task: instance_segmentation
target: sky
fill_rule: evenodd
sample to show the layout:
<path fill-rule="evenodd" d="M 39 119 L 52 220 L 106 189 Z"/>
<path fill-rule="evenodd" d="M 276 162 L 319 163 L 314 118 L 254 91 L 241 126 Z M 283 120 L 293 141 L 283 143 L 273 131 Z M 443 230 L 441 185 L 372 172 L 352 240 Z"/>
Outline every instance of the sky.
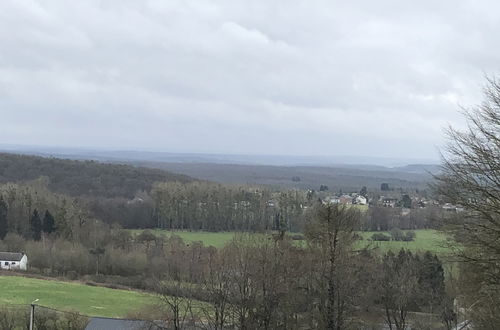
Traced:
<path fill-rule="evenodd" d="M 486 76 L 497 75 L 500 63 L 500 1 L 416 1 L 214 0 L 209 1 L 143 0 L 74 1 L 56 0 L 5 0 L 0 2 L 0 143 L 5 144 L 236 154 L 289 155 L 340 155 L 436 159 L 444 140 L 443 129 L 448 125 L 464 127 L 460 108 L 480 104 Z"/>

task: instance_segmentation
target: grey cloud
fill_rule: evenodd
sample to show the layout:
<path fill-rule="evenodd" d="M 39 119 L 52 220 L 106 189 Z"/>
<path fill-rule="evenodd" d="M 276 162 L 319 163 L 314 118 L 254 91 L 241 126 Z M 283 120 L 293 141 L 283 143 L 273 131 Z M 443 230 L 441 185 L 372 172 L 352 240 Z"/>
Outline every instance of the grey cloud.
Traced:
<path fill-rule="evenodd" d="M 499 66 L 497 55 L 500 45 L 496 33 L 500 28 L 499 5 L 493 1 L 422 1 L 409 3 L 396 1 L 218 1 L 81 1 L 72 3 L 60 0 L 22 2 L 11 0 L 0 3 L 0 141 L 4 143 L 67 145 L 152 149 L 169 151 L 280 154 L 340 154 L 397 157 L 436 158 L 436 147 L 443 143 L 442 128 L 448 124 L 463 125 L 458 105 L 473 105 L 480 101 L 484 73 L 496 74 Z"/>

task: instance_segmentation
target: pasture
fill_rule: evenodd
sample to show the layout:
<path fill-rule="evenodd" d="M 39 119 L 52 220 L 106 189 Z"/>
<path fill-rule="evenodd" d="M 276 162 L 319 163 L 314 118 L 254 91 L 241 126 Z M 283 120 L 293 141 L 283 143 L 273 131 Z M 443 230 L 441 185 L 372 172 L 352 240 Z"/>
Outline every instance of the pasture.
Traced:
<path fill-rule="evenodd" d="M 430 251 L 434 253 L 442 255 L 447 253 L 450 248 L 446 246 L 447 238 L 443 233 L 435 230 L 413 230 L 416 234 L 415 240 L 410 242 L 392 241 L 385 241 L 379 242 L 370 240 L 370 237 L 376 232 L 358 232 L 363 239 L 358 242 L 358 247 L 361 248 L 367 246 L 374 248 L 384 253 L 390 250 L 396 252 L 403 248 L 407 249 L 414 252 L 421 252 Z M 157 235 L 169 236 L 174 234 L 179 236 L 186 242 L 190 243 L 198 240 L 207 246 L 213 246 L 218 248 L 222 247 L 234 238 L 237 233 L 233 232 L 223 232 L 183 231 L 172 231 L 156 229 L 153 232 Z M 141 230 L 131 230 L 135 235 L 141 232 Z M 378 232 L 384 233 L 390 236 L 390 232 Z"/>
<path fill-rule="evenodd" d="M 185 242 L 190 243 L 197 241 L 202 242 L 206 246 L 213 246 L 219 248 L 223 246 L 234 238 L 236 232 L 217 232 L 195 231 L 172 231 L 159 229 L 150 230 L 156 235 L 159 236 L 167 236 L 176 235 L 182 238 Z M 137 230 L 133 229 L 135 230 L 130 230 L 133 235 L 137 235 L 144 230 Z"/>
<path fill-rule="evenodd" d="M 450 251 L 447 245 L 447 238 L 445 234 L 436 230 L 426 229 L 428 230 L 414 230 L 416 236 L 414 240 L 409 242 L 397 241 L 373 241 L 369 240 L 374 233 L 383 233 L 390 236 L 390 232 L 358 232 L 364 238 L 359 243 L 362 247 L 367 246 L 377 249 L 382 253 L 384 253 L 390 250 L 396 252 L 403 248 L 415 252 L 422 252 L 429 251 L 436 254 L 441 255 L 447 254 Z"/>
<path fill-rule="evenodd" d="M 124 317 L 128 313 L 143 308 L 156 302 L 156 297 L 150 294 L 142 293 L 136 291 L 113 289 L 86 285 L 73 282 L 67 282 L 37 279 L 18 276 L 0 276 L 0 305 L 27 305 L 36 299 L 40 299 L 36 304 L 42 306 L 48 307 L 60 310 L 75 311 L 88 316 L 117 317 Z"/>

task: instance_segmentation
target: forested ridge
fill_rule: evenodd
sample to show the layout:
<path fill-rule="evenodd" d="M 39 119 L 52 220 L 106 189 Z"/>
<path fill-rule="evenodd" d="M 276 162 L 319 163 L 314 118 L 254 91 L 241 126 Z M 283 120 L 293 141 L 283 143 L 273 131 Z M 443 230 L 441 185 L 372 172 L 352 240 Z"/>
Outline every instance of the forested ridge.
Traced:
<path fill-rule="evenodd" d="M 172 173 L 164 170 L 118 164 L 106 164 L 90 160 L 82 161 L 34 156 L 0 153 L 0 183 L 34 180 L 44 176 L 49 178 L 48 186 L 50 190 L 72 196 L 87 196 L 111 198 L 116 197 L 133 198 L 138 191 L 149 191 L 154 182 L 165 181 L 191 182 L 193 179 L 185 175 Z"/>
<path fill-rule="evenodd" d="M 114 164 L 106 164 L 93 161 L 81 161 L 10 154 L 0 154 L 0 193 L 11 205 L 13 201 L 8 199 L 5 191 L 13 188 L 1 187 L 8 183 L 18 183 L 17 190 L 28 191 L 43 189 L 41 195 L 31 194 L 25 203 L 28 214 L 21 217 L 21 222 L 27 221 L 33 210 L 30 206 L 31 200 L 39 199 L 49 193 L 55 193 L 77 203 L 86 213 L 86 217 L 96 218 L 107 224 L 117 224 L 125 228 L 158 228 L 176 230 L 235 231 L 247 231 L 258 232 L 282 228 L 294 232 L 301 232 L 305 221 L 304 211 L 316 201 L 332 194 L 327 191 L 302 190 L 286 188 L 278 189 L 267 186 L 236 184 L 223 184 L 198 180 L 182 175 L 175 174 L 161 170 Z M 377 207 L 371 207 L 369 212 L 363 215 L 362 230 L 376 230 L 433 228 L 432 220 L 434 209 L 414 210 L 410 216 L 403 217 L 395 210 Z M 15 231 L 20 232 L 18 226 Z"/>

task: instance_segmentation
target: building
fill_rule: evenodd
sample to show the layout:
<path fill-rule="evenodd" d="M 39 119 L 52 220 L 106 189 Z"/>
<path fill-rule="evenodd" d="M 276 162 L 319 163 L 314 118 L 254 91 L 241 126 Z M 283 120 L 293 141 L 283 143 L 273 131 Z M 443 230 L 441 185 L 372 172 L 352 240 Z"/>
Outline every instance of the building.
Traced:
<path fill-rule="evenodd" d="M 340 199 L 338 197 L 334 196 L 329 196 L 327 197 L 323 200 L 324 205 L 325 204 L 338 204 L 340 203 Z"/>
<path fill-rule="evenodd" d="M 0 252 L 0 269 L 5 270 L 27 270 L 28 259 L 26 255 L 27 254 L 22 253 L 4 252 Z"/>
<path fill-rule="evenodd" d="M 343 195 L 339 197 L 340 204 L 349 205 L 351 205 L 353 200 L 353 199 L 354 198 L 349 195 Z"/>
<path fill-rule="evenodd" d="M 366 197 L 365 197 L 361 195 L 357 195 L 354 199 L 354 203 L 360 205 L 367 205 L 368 202 Z"/>
<path fill-rule="evenodd" d="M 134 320 L 118 319 L 98 317 L 92 317 L 84 330 L 154 330 L 167 329 L 148 321 Z"/>
<path fill-rule="evenodd" d="M 398 201 L 399 200 L 392 198 L 382 198 L 382 204 L 384 207 L 388 207 L 395 208 Z"/>

